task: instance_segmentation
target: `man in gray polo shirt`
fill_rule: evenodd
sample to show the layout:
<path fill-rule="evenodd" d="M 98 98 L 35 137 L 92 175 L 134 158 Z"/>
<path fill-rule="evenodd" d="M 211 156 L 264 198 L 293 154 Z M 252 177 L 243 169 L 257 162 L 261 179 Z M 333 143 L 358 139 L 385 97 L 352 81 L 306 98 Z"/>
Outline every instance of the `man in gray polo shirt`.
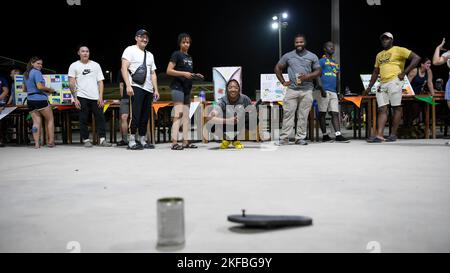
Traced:
<path fill-rule="evenodd" d="M 296 111 L 298 116 L 297 127 L 297 132 L 295 138 L 295 144 L 300 145 L 307 145 L 306 139 L 307 133 L 307 126 L 308 118 L 313 102 L 313 93 L 314 85 L 313 80 L 319 78 L 321 74 L 321 68 L 318 57 L 314 54 L 305 49 L 306 39 L 304 35 L 300 34 L 295 36 L 295 50 L 284 55 L 275 67 L 275 72 L 278 79 L 284 86 L 288 87 L 283 104 L 283 124 L 280 136 L 280 141 L 276 144 L 283 145 L 289 145 L 289 136 L 291 135 L 295 125 L 295 117 Z M 282 75 L 284 69 L 288 69 L 289 81 L 285 81 Z M 318 88 L 321 88 L 321 83 Z"/>

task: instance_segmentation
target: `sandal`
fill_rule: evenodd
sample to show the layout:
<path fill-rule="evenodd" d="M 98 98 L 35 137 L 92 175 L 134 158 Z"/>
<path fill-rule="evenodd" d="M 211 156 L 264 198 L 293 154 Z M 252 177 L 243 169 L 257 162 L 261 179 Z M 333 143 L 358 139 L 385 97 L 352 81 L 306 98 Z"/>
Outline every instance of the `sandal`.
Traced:
<path fill-rule="evenodd" d="M 171 146 L 171 150 L 183 150 L 184 149 L 183 146 L 182 146 L 177 143 L 178 144 L 174 144 Z"/>
<path fill-rule="evenodd" d="M 366 142 L 371 143 L 382 143 L 386 140 L 381 139 L 377 137 L 372 137 L 366 140 L 368 141 Z"/>
<path fill-rule="evenodd" d="M 121 141 L 117 143 L 117 145 L 118 147 L 123 146 L 127 146 L 128 144 L 128 142 L 123 140 L 121 140 Z"/>
<path fill-rule="evenodd" d="M 188 144 L 181 146 L 185 149 L 197 149 L 198 147 L 196 145 L 189 143 Z"/>
<path fill-rule="evenodd" d="M 389 136 L 386 140 L 386 142 L 396 142 L 398 140 L 397 136 L 393 135 Z"/>

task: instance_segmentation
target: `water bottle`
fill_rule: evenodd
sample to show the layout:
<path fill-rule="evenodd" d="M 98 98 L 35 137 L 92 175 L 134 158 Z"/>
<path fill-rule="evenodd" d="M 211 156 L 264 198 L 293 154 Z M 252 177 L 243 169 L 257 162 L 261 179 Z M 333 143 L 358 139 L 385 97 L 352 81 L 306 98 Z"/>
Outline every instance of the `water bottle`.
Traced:
<path fill-rule="evenodd" d="M 344 96 L 350 96 L 352 92 L 351 91 L 349 87 L 347 86 L 345 87 Z"/>
<path fill-rule="evenodd" d="M 206 100 L 206 95 L 204 91 L 202 89 L 199 94 L 200 100 L 201 102 L 205 102 Z"/>

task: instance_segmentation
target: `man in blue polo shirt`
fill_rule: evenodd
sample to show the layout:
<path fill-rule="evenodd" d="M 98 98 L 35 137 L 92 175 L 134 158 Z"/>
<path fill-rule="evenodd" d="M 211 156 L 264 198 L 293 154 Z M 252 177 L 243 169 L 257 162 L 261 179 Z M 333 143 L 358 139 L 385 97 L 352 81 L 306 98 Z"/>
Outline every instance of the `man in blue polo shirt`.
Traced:
<path fill-rule="evenodd" d="M 340 131 L 339 106 L 338 90 L 339 84 L 338 80 L 339 78 L 340 68 L 338 63 L 333 58 L 335 50 L 333 42 L 326 42 L 324 45 L 324 49 L 325 55 L 319 61 L 322 70 L 322 74 L 320 80 L 323 87 L 319 101 L 320 120 L 320 124 L 323 135 L 323 142 L 328 142 L 332 140 L 329 135 L 326 128 L 326 118 L 327 112 L 330 112 L 332 119 L 332 124 L 335 131 L 335 141 L 341 143 L 348 143 L 349 141 L 343 137 Z"/>

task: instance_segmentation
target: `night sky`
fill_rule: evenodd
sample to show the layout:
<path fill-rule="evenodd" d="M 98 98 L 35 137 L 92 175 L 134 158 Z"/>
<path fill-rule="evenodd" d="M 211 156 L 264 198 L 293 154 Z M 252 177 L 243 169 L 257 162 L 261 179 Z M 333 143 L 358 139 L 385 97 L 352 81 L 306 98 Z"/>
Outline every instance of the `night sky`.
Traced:
<path fill-rule="evenodd" d="M 178 49 L 176 40 L 179 33 L 184 32 L 191 34 L 193 41 L 190 53 L 193 57 L 195 72 L 202 73 L 212 82 L 212 66 L 243 66 L 243 92 L 253 97 L 259 86 L 259 73 L 273 73 L 273 68 L 278 60 L 278 33 L 270 28 L 272 15 L 286 10 L 289 14 L 289 26 L 283 33 L 283 53 L 293 50 L 293 38 L 297 32 L 308 36 L 308 49 L 320 57 L 322 53 L 322 44 L 331 38 L 331 0 L 308 1 L 304 0 L 220 1 L 137 1 L 131 0 L 114 2 L 106 1 L 81 0 L 81 6 L 69 6 L 65 0 L 52 1 L 15 1 L 7 8 L 8 12 L 2 11 L 2 33 L 0 55 L 27 62 L 31 56 L 38 55 L 44 59 L 44 66 L 65 74 L 70 64 L 77 60 L 76 49 L 82 42 L 90 47 L 92 60 L 98 61 L 104 70 L 119 71 L 121 53 L 129 45 L 134 44 L 134 33 L 140 28 L 146 28 L 151 34 L 148 49 L 154 54 L 159 73 L 165 72 L 171 52 Z M 382 32 L 391 31 L 396 38 L 395 44 L 407 47 L 422 56 L 432 57 L 434 50 L 444 36 L 449 40 L 446 47 L 450 49 L 450 36 L 448 14 L 450 6 L 447 1 L 428 0 L 421 4 L 410 1 L 393 1 L 381 0 L 381 6 L 369 6 L 365 0 L 341 0 L 341 57 L 343 86 L 349 86 L 355 93 L 362 90 L 359 74 L 372 72 L 375 56 L 381 49 L 378 37 Z M 439 76 L 447 79 L 448 71 L 446 67 L 436 67 L 432 70 Z"/>

